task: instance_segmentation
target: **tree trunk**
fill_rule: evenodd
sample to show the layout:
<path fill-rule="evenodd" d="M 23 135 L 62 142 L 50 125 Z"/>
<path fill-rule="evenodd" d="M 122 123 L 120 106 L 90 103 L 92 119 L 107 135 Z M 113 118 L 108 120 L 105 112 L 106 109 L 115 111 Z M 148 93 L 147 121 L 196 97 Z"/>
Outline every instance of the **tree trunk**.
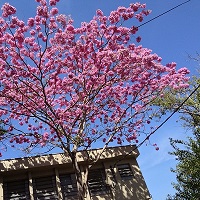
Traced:
<path fill-rule="evenodd" d="M 71 152 L 71 155 L 72 163 L 75 173 L 77 184 L 77 190 L 78 200 L 84 200 L 87 193 L 87 177 L 84 177 L 84 181 L 83 178 L 82 173 L 79 165 L 78 164 L 76 154 L 76 152 Z M 85 171 L 85 175 L 87 176 L 87 174 Z"/>

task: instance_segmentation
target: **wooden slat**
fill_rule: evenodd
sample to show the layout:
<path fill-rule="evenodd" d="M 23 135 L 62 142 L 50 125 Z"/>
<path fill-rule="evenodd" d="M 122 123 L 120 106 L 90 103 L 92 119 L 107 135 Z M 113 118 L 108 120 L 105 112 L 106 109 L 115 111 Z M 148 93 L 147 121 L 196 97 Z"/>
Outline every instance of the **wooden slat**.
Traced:
<path fill-rule="evenodd" d="M 134 176 L 130 166 L 129 164 L 120 164 L 122 165 L 117 165 L 119 174 L 121 175 L 119 176 L 123 179 L 130 179 L 134 177 L 132 176 Z"/>
<path fill-rule="evenodd" d="M 59 176 L 60 180 L 61 190 L 63 194 L 63 198 L 69 200 L 67 199 L 72 200 L 76 200 L 77 198 L 77 186 L 75 176 L 74 174 L 64 174 Z"/>
<path fill-rule="evenodd" d="M 34 199 L 37 200 L 48 200 L 46 199 L 56 200 L 58 199 L 55 178 L 54 176 L 47 176 L 49 177 L 45 177 L 37 178 L 33 179 L 33 189 Z"/>
<path fill-rule="evenodd" d="M 93 170 L 89 171 L 88 178 L 88 185 L 90 192 L 92 196 L 95 195 L 108 194 L 110 191 L 109 187 L 107 186 L 105 181 L 106 181 L 105 171 L 102 169 L 95 169 L 97 170 Z"/>

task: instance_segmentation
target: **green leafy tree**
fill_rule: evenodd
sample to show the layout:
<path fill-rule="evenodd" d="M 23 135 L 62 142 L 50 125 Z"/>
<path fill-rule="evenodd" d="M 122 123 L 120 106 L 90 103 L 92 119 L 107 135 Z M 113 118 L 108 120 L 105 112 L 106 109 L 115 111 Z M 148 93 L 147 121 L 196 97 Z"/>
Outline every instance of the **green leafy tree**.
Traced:
<path fill-rule="evenodd" d="M 199 191 L 200 185 L 200 138 L 199 129 L 194 133 L 194 137 L 192 137 L 188 138 L 188 141 L 176 140 L 170 139 L 171 144 L 174 149 L 175 150 L 169 154 L 174 155 L 175 155 L 178 162 L 177 166 L 176 164 L 176 169 L 172 169 L 171 171 L 175 173 L 176 173 L 176 177 L 177 183 L 172 183 L 173 186 L 176 191 L 175 195 L 171 196 L 169 195 L 167 199 L 170 200 L 197 200 L 200 196 L 200 189 Z"/>
<path fill-rule="evenodd" d="M 193 77 L 190 83 L 190 87 L 185 89 L 177 90 L 176 90 L 169 88 L 163 93 L 162 98 L 159 97 L 154 100 L 153 104 L 160 107 L 160 113 L 157 113 L 157 117 L 161 117 L 168 112 L 172 112 L 176 111 L 180 114 L 180 118 L 183 122 L 183 126 L 189 128 L 193 129 L 197 126 L 199 125 L 200 117 L 200 79 L 196 77 Z"/>
<path fill-rule="evenodd" d="M 172 172 L 176 173 L 176 178 L 177 182 L 172 184 L 176 191 L 174 195 L 168 195 L 167 200 L 195 200 L 199 199 L 200 195 L 200 141 L 200 87 L 200 79 L 194 76 L 190 83 L 191 87 L 185 90 L 182 90 L 177 93 L 177 91 L 169 90 L 163 95 L 164 98 L 156 100 L 155 105 L 162 107 L 162 110 L 161 114 L 164 114 L 169 111 L 173 112 L 177 110 L 180 114 L 180 119 L 182 120 L 184 128 L 192 128 L 192 136 L 188 137 L 187 141 L 179 140 L 174 139 L 170 138 L 170 143 L 173 148 L 173 152 L 170 152 L 170 154 L 176 156 L 176 159 L 178 162 L 175 169 L 171 169 Z M 165 101 L 162 100 L 165 99 Z"/>

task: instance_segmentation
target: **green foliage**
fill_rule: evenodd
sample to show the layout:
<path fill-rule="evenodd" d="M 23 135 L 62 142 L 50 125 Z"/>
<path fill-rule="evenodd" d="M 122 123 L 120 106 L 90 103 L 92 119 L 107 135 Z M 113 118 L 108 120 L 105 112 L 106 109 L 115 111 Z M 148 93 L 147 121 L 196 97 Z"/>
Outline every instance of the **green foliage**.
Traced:
<path fill-rule="evenodd" d="M 176 173 L 176 178 L 177 182 L 172 184 L 176 192 L 173 196 L 168 195 L 167 200 L 195 200 L 199 199 L 200 195 L 200 125 L 200 85 L 200 79 L 196 77 L 193 77 L 190 83 L 190 87 L 188 89 L 180 91 L 175 91 L 169 90 L 164 93 L 162 99 L 157 99 L 154 103 L 155 106 L 159 106 L 163 109 L 161 115 L 167 112 L 171 112 L 178 108 L 178 112 L 180 113 L 180 118 L 183 122 L 183 126 L 192 129 L 193 135 L 186 140 L 188 141 L 177 140 L 170 138 L 170 143 L 173 148 L 173 152 L 170 152 L 170 154 L 176 156 L 176 159 L 178 162 L 175 169 L 171 169 L 172 172 Z M 188 97 L 189 97 L 187 101 L 182 105 L 182 102 Z M 194 90 L 196 92 L 189 96 Z"/>
<path fill-rule="evenodd" d="M 200 120 L 200 88 L 197 89 L 195 93 L 191 96 L 190 97 L 191 92 L 195 90 L 199 86 L 200 82 L 200 79 L 196 77 L 193 77 L 190 83 L 190 87 L 186 89 L 176 91 L 176 90 L 169 89 L 164 91 L 163 96 L 162 98 L 158 98 L 152 103 L 156 106 L 157 106 L 161 107 L 161 111 L 159 117 L 160 117 L 167 112 L 171 112 L 178 108 L 178 113 L 180 113 L 180 119 L 184 122 L 184 126 L 188 127 L 193 128 L 197 125 Z M 186 102 L 182 105 L 181 106 L 182 102 L 187 98 L 188 98 Z"/>
<path fill-rule="evenodd" d="M 170 200 L 195 200 L 199 199 L 200 195 L 200 141 L 200 137 L 199 130 L 198 130 L 194 133 L 194 137 L 190 138 L 188 138 L 188 141 L 176 140 L 172 140 L 174 139 L 170 138 L 170 142 L 172 146 L 175 150 L 169 154 L 174 155 L 175 155 L 178 162 L 177 166 L 176 164 L 176 169 L 172 169 L 171 171 L 175 173 L 176 173 L 176 177 L 177 183 L 172 183 L 172 184 L 176 191 L 175 195 L 171 196 L 169 195 L 167 199 Z"/>
<path fill-rule="evenodd" d="M 7 132 L 1 125 L 1 121 L 0 123 L 0 137 L 2 137 L 6 132 L 7 134 Z M 0 139 L 1 141 L 1 138 Z"/>

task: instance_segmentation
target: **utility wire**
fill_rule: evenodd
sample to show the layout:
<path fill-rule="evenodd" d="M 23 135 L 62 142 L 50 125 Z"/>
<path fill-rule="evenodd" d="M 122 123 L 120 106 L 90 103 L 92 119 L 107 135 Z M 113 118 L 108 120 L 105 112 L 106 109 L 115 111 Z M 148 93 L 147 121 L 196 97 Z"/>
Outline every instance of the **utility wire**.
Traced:
<path fill-rule="evenodd" d="M 114 165 L 114 166 L 125 158 L 138 148 L 153 134 L 168 121 L 171 117 L 172 116 L 179 110 L 179 108 L 177 109 L 162 123 L 152 132 L 138 145 L 133 149 L 126 155 L 121 159 L 117 161 Z M 145 25 L 158 18 L 164 15 L 177 8 L 191 1 L 192 0 L 189 0 L 184 2 L 180 4 L 179 4 L 176 6 L 168 10 L 163 13 L 162 13 L 155 17 L 149 20 L 138 26 L 136 27 L 138 28 Z M 188 98 L 182 103 L 184 104 L 187 100 Z M 112 166 L 110 166 L 111 168 L 112 171 Z"/>
<path fill-rule="evenodd" d="M 145 141 L 149 139 L 151 135 L 152 135 L 159 129 L 179 110 L 192 95 L 200 88 L 200 83 L 191 93 L 177 108 L 173 111 L 171 115 L 164 120 L 156 129 L 149 134 L 148 135 L 140 144 L 136 146 L 127 154 L 119 160 L 115 162 L 116 163 L 112 166 L 115 167 L 117 163 L 118 163 L 124 159 L 128 156 L 134 151 L 139 148 L 142 144 L 144 144 Z M 147 24 L 164 15 L 181 6 L 191 1 L 192 0 L 187 0 L 189 1 L 186 1 L 168 10 L 163 13 L 162 13 L 138 26 L 137 26 L 138 28 Z"/>
<path fill-rule="evenodd" d="M 117 161 L 114 165 L 114 166 L 119 162 L 121 161 L 129 155 L 143 144 L 147 139 L 161 127 L 165 124 L 163 123 L 166 123 L 171 117 L 172 116 L 179 110 L 179 108 L 174 112 L 162 123 L 152 132 L 137 146 L 126 155 L 121 159 Z M 179 7 L 191 1 L 192 0 L 189 0 L 184 2 L 180 4 L 179 4 L 176 6 L 168 10 L 163 13 L 162 13 L 151 19 L 136 27 L 138 28 L 145 25 L 166 14 Z M 111 168 L 112 171 L 112 166 L 110 166 Z M 102 150 L 101 155 L 103 152 Z M 184 102 L 185 104 L 185 101 Z"/>
<path fill-rule="evenodd" d="M 179 110 L 186 102 L 200 87 L 200 83 L 189 95 L 175 110 L 171 113 L 172 114 L 168 116 L 160 125 L 145 138 L 140 144 L 136 146 L 127 154 L 119 160 L 115 162 L 114 167 L 115 167 L 117 163 L 118 163 L 124 159 L 128 156 L 134 151 L 140 147 L 145 141 L 149 139 L 151 135 L 152 135 L 166 123 L 175 113 L 179 111 Z"/>
<path fill-rule="evenodd" d="M 158 18 L 168 13 L 169 12 L 170 12 L 175 9 L 191 1 L 192 0 L 187 0 L 189 1 L 186 1 L 168 10 L 163 13 L 158 15 L 155 17 L 151 19 L 146 22 L 145 22 L 142 24 L 136 27 L 138 28 L 145 25 L 146 24 L 147 24 L 152 21 L 153 21 Z"/>

